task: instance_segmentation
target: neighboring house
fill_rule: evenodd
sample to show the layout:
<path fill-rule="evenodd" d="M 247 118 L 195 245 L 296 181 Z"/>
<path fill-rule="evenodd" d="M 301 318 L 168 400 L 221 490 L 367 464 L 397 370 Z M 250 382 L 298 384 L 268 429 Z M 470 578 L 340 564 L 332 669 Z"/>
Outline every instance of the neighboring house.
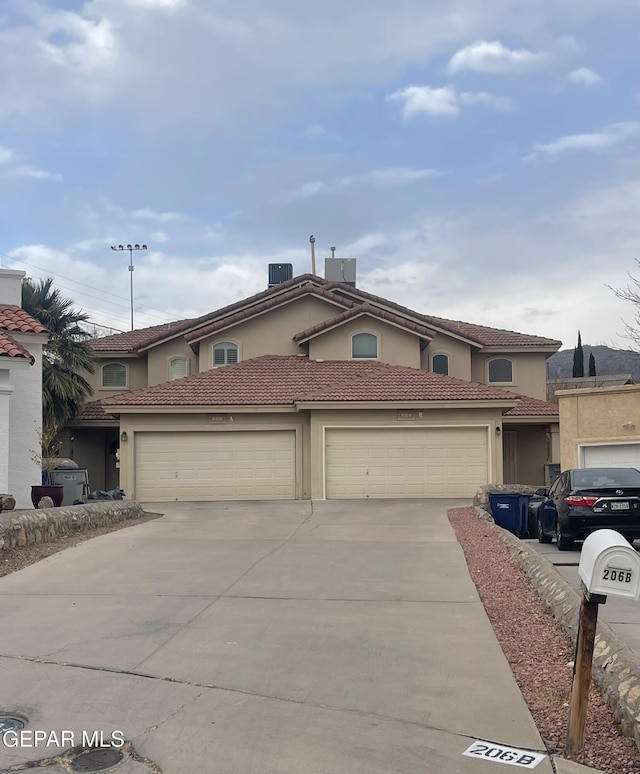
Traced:
<path fill-rule="evenodd" d="M 121 483 L 128 496 L 143 500 L 383 497 L 468 497 L 483 483 L 504 481 L 544 485 L 557 449 L 558 409 L 546 402 L 546 359 L 560 347 L 559 341 L 420 314 L 349 285 L 305 273 L 205 316 L 94 340 L 92 345 L 99 360 L 92 383 L 97 400 L 85 405 L 70 426 L 74 447 L 66 452 L 89 469 L 92 488 L 118 485 L 117 452 Z"/>
<path fill-rule="evenodd" d="M 611 375 L 557 378 L 547 380 L 547 401 L 557 403 L 556 393 L 563 390 L 590 388 L 612 387 L 630 384 L 634 384 L 635 380 L 631 374 L 611 374 Z"/>
<path fill-rule="evenodd" d="M 640 385 L 634 384 L 601 388 L 567 390 L 558 393 L 560 416 L 561 469 L 579 467 L 640 467 Z"/>
<path fill-rule="evenodd" d="M 42 424 L 42 347 L 49 337 L 47 330 L 21 308 L 22 284 L 25 272 L 0 268 L 0 493 L 8 493 L 14 496 L 18 508 L 32 508 L 30 497 L 31 486 L 41 484 L 41 467 L 33 460 L 34 452 L 40 453 L 38 432 Z"/>

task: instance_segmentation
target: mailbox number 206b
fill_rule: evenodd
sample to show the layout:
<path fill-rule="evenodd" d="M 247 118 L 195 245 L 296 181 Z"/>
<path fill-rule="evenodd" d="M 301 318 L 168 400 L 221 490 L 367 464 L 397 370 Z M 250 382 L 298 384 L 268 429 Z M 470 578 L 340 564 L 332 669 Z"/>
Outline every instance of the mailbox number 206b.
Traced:
<path fill-rule="evenodd" d="M 630 583 L 632 578 L 632 571 L 630 570 L 613 568 L 606 567 L 603 572 L 603 580 L 608 580 L 616 582 Z"/>

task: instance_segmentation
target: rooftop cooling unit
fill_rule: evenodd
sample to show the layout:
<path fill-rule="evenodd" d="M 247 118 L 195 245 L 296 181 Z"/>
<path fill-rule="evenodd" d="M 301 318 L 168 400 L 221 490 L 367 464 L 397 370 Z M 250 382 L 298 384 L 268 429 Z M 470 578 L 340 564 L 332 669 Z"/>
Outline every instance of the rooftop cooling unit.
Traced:
<path fill-rule="evenodd" d="M 354 287 L 356 286 L 356 259 L 330 258 L 325 258 L 325 280 L 332 281 L 342 282 Z"/>
<path fill-rule="evenodd" d="M 293 266 L 289 263 L 280 263 L 276 264 L 268 264 L 268 287 L 271 288 L 291 279 L 293 276 Z"/>

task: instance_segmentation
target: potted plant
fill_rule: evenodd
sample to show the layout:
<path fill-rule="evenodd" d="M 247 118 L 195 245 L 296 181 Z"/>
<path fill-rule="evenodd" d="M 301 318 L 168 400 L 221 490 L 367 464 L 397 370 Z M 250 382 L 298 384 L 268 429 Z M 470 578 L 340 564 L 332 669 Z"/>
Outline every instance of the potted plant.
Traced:
<path fill-rule="evenodd" d="M 55 507 L 61 506 L 64 495 L 64 486 L 54 484 L 53 473 L 56 464 L 55 460 L 59 453 L 61 442 L 57 437 L 59 428 L 56 424 L 50 427 L 45 426 L 37 430 L 39 445 L 39 451 L 32 451 L 32 461 L 41 467 L 42 475 L 41 484 L 31 486 L 31 499 L 35 508 L 45 495 L 51 498 Z"/>

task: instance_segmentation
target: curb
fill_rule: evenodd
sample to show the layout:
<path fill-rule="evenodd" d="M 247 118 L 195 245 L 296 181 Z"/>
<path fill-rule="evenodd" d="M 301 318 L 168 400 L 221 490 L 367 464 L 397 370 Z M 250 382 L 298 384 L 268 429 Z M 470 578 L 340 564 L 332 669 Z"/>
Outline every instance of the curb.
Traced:
<path fill-rule="evenodd" d="M 607 623 L 600 619 L 597 626 L 594 651 L 592 676 L 601 693 L 612 710 L 624 736 L 633 738 L 640 751 L 640 657 L 626 645 Z M 507 546 L 513 558 L 527 577 L 543 603 L 553 614 L 565 634 L 572 642 L 576 643 L 581 600 L 580 595 L 561 578 L 551 563 L 510 532 L 497 526 L 489 513 L 476 505 L 475 509 L 479 517 L 491 524 L 501 539 Z"/>

